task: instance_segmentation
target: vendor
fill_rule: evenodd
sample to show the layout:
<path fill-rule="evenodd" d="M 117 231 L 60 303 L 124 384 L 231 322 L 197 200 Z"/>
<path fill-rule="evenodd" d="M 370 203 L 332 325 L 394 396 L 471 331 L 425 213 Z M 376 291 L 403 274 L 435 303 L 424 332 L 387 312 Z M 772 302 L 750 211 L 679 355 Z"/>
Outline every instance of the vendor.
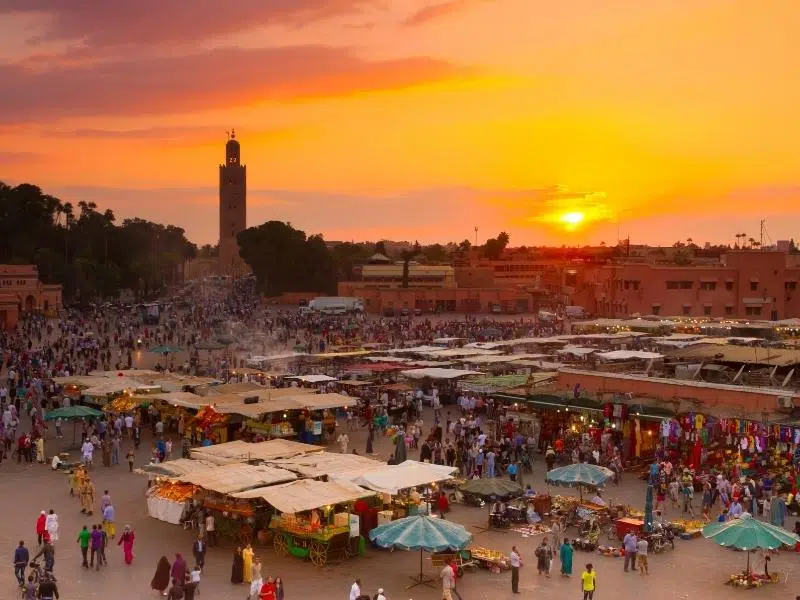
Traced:
<path fill-rule="evenodd" d="M 541 518 L 536 511 L 533 503 L 529 503 L 526 512 L 526 517 L 527 523 L 532 524 L 541 522 Z"/>
<path fill-rule="evenodd" d="M 606 506 L 606 502 L 605 501 L 602 497 L 601 495 L 602 491 L 598 489 L 595 495 L 591 498 L 591 503 L 594 504 L 601 506 Z"/>
<path fill-rule="evenodd" d="M 413 503 L 419 505 L 421 502 L 421 495 L 415 487 L 414 489 L 412 489 L 410 493 L 410 497 Z"/>
<path fill-rule="evenodd" d="M 528 498 L 532 497 L 536 495 L 535 491 L 533 490 L 530 484 L 528 484 L 524 493 L 525 497 L 529 497 Z"/>
<path fill-rule="evenodd" d="M 314 527 L 319 527 L 320 525 L 320 515 L 318 510 L 316 509 L 315 509 L 311 511 L 311 525 Z"/>

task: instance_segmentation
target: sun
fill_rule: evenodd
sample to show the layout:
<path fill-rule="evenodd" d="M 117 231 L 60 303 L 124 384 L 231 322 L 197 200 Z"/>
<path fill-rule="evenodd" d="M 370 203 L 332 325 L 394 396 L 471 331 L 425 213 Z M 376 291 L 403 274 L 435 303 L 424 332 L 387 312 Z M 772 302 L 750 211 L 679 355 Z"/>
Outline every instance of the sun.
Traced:
<path fill-rule="evenodd" d="M 580 224 L 584 221 L 585 217 L 584 212 L 567 212 L 560 216 L 559 220 L 569 226 L 573 226 L 574 227 Z"/>

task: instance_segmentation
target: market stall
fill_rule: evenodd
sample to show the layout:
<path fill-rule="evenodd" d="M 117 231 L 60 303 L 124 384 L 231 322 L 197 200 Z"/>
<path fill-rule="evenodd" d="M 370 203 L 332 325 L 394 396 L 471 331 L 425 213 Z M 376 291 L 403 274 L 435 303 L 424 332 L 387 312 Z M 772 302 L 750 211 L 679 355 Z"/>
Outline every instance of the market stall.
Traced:
<path fill-rule="evenodd" d="M 320 447 L 283 439 L 276 439 L 255 443 L 250 443 L 239 440 L 215 445 L 202 447 L 191 450 L 191 458 L 197 460 L 204 460 L 218 465 L 251 462 L 266 462 L 322 452 Z"/>
<path fill-rule="evenodd" d="M 235 498 L 243 500 L 260 500 L 268 504 L 280 513 L 272 517 L 269 527 L 276 532 L 273 543 L 276 552 L 310 559 L 315 566 L 323 566 L 334 556 L 347 558 L 363 552 L 363 542 L 360 538 L 358 517 L 343 509 L 359 499 L 374 495 L 371 491 L 346 482 L 328 482 L 305 479 L 286 484 L 259 488 L 233 494 Z M 335 511 L 338 504 L 343 510 Z"/>
<path fill-rule="evenodd" d="M 359 470 L 363 473 L 374 470 L 384 465 L 384 462 L 353 454 L 342 454 L 323 451 L 286 458 L 265 460 L 267 464 L 294 472 L 301 477 L 316 479 L 325 477 L 334 478 L 337 473 L 350 473 L 354 475 Z"/>
<path fill-rule="evenodd" d="M 147 489 L 147 505 L 148 515 L 159 520 L 174 524 L 179 524 L 183 522 L 191 510 L 192 502 L 198 488 L 191 484 L 168 480 L 158 481 Z"/>

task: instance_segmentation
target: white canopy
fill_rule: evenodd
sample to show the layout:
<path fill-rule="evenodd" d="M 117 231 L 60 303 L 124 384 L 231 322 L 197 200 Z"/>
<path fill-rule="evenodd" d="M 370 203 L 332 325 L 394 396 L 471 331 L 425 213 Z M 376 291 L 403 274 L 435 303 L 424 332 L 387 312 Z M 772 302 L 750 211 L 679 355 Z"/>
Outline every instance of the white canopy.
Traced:
<path fill-rule="evenodd" d="M 289 458 L 305 454 L 321 452 L 323 448 L 284 439 L 274 439 L 255 443 L 250 443 L 239 440 L 215 445 L 196 448 L 191 451 L 191 459 L 199 459 L 220 464 Z"/>
<path fill-rule="evenodd" d="M 585 347 L 568 345 L 563 348 L 557 351 L 558 353 L 569 354 L 580 357 L 589 355 L 597 351 L 597 348 Z"/>
<path fill-rule="evenodd" d="M 663 358 L 663 355 L 658 353 L 642 351 L 624 350 L 619 350 L 597 354 L 597 356 L 605 360 L 618 360 L 641 359 L 656 359 Z"/>
<path fill-rule="evenodd" d="M 388 351 L 388 352 L 396 354 L 400 354 L 407 353 L 405 354 L 424 353 L 431 352 L 443 349 L 439 346 L 427 345 L 423 345 L 419 346 L 406 348 L 395 348 Z"/>
<path fill-rule="evenodd" d="M 311 454 L 306 454 L 285 459 L 269 460 L 269 464 L 295 472 L 304 477 L 313 478 L 328 476 L 336 473 L 360 470 L 360 472 L 366 472 L 377 468 L 385 463 L 359 455 L 334 453 L 323 451 Z"/>
<path fill-rule="evenodd" d="M 431 367 L 430 368 L 414 369 L 401 371 L 401 374 L 412 379 L 421 379 L 425 378 L 438 379 L 453 379 L 465 376 L 474 375 L 480 375 L 483 373 L 475 371 L 458 369 L 451 369 Z"/>
<path fill-rule="evenodd" d="M 350 502 L 366 497 L 374 495 L 374 493 L 351 483 L 339 481 L 335 482 L 331 481 L 327 482 L 307 479 L 303 479 L 291 483 L 258 488 L 239 493 L 233 494 L 234 497 L 248 499 L 261 498 L 282 513 L 292 514 L 332 505 Z"/>
<path fill-rule="evenodd" d="M 337 379 L 333 377 L 327 375 L 319 374 L 311 374 L 307 375 L 303 375 L 286 377 L 286 379 L 296 379 L 302 381 L 306 383 L 321 383 L 325 382 L 336 381 Z"/>
<path fill-rule="evenodd" d="M 402 490 L 437 482 L 448 480 L 452 478 L 456 468 L 408 460 L 398 465 L 384 465 L 368 472 L 344 472 L 331 475 L 331 479 L 335 481 L 347 481 L 378 492 L 395 494 Z"/>
<path fill-rule="evenodd" d="M 500 351 L 476 348 L 453 348 L 449 349 L 439 350 L 426 353 L 427 356 L 435 358 L 450 358 L 457 357 L 480 356 L 482 355 L 487 356 L 500 354 Z"/>
<path fill-rule="evenodd" d="M 295 474 L 283 469 L 262 465 L 257 466 L 246 464 L 232 464 L 193 471 L 175 478 L 178 481 L 192 484 L 208 490 L 224 494 L 229 494 L 267 485 L 292 481 L 297 478 Z"/>

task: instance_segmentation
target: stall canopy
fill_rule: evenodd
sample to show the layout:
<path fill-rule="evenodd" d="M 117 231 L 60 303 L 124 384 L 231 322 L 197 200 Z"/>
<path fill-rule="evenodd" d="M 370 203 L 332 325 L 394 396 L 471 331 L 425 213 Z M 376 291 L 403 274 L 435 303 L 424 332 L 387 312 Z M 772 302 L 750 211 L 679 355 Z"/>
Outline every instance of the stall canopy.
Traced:
<path fill-rule="evenodd" d="M 439 346 L 425 345 L 418 346 L 405 348 L 397 348 L 389 350 L 388 352 L 396 354 L 419 354 L 437 351 L 443 349 Z"/>
<path fill-rule="evenodd" d="M 438 379 L 455 379 L 461 377 L 473 375 L 481 375 L 482 373 L 477 371 L 431 367 L 429 368 L 415 369 L 402 371 L 401 374 L 412 379 L 421 379 L 425 378 Z"/>
<path fill-rule="evenodd" d="M 192 472 L 207 470 L 210 468 L 218 466 L 214 462 L 181 458 L 160 463 L 150 463 L 136 470 L 137 473 L 159 475 L 169 477 L 178 477 L 186 475 Z"/>
<path fill-rule="evenodd" d="M 303 375 L 286 377 L 286 379 L 295 379 L 301 381 L 305 383 L 321 383 L 325 382 L 336 381 L 337 379 L 333 377 L 327 375 L 319 374 L 311 374 L 307 375 Z"/>
<path fill-rule="evenodd" d="M 323 452 L 321 447 L 311 445 L 283 439 L 275 439 L 256 443 L 250 443 L 239 440 L 195 449 L 191 450 L 191 458 L 197 460 L 204 460 L 217 464 L 228 464 L 241 462 L 264 461 L 279 459 L 285 459 L 302 455 Z"/>
<path fill-rule="evenodd" d="M 189 483 L 210 491 L 225 494 L 231 494 L 260 487 L 296 480 L 296 475 L 283 469 L 263 465 L 231 464 L 232 465 L 217 466 L 202 470 L 196 470 L 174 478 L 179 482 Z"/>
<path fill-rule="evenodd" d="M 334 476 L 338 473 L 348 472 L 357 473 L 355 472 L 366 473 L 386 464 L 381 461 L 377 461 L 360 455 L 323 452 L 314 453 L 286 459 L 268 460 L 267 463 L 273 466 L 283 468 L 294 472 L 303 477 L 316 478 L 326 476 Z"/>
<path fill-rule="evenodd" d="M 368 489 L 383 493 L 396 494 L 402 490 L 451 479 L 458 468 L 417 462 L 410 459 L 398 465 L 384 465 L 371 471 L 342 472 L 331 475 L 331 479 L 335 481 L 344 481 L 357 484 Z"/>
<path fill-rule="evenodd" d="M 476 365 L 501 363 L 513 363 L 516 361 L 530 359 L 528 360 L 549 358 L 550 354 L 530 353 L 522 353 L 518 354 L 490 355 L 477 356 L 465 358 L 459 362 Z"/>
<path fill-rule="evenodd" d="M 168 393 L 154 394 L 150 396 L 152 399 L 164 401 L 174 406 L 197 409 L 209 404 L 209 400 L 206 397 L 187 392 L 170 392 Z"/>
<path fill-rule="evenodd" d="M 595 356 L 605 360 L 621 360 L 642 359 L 646 360 L 651 359 L 660 359 L 664 357 L 663 354 L 651 352 L 631 350 L 619 350 L 603 353 L 599 353 Z"/>
<path fill-rule="evenodd" d="M 291 514 L 311 510 L 325 506 L 350 502 L 375 494 L 356 485 L 344 482 L 327 482 L 305 479 L 282 485 L 276 485 L 253 489 L 243 492 L 232 494 L 235 498 L 250 499 L 261 498 L 280 512 Z"/>
<path fill-rule="evenodd" d="M 310 410 L 319 410 L 345 407 L 357 404 L 358 399 L 356 398 L 336 393 L 329 393 L 325 394 L 309 394 L 290 398 L 298 404 L 300 408 L 306 408 Z"/>

